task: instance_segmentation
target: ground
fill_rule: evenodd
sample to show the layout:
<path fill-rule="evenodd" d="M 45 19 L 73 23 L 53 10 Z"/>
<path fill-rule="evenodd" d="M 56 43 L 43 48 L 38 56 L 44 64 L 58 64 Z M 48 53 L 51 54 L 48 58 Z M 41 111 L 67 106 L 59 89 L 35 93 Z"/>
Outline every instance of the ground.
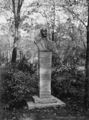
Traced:
<path fill-rule="evenodd" d="M 69 104 L 67 100 L 66 105 L 67 103 L 66 107 L 54 107 L 39 109 L 27 110 L 29 109 L 27 107 L 22 108 L 24 109 L 15 110 L 17 109 L 10 110 L 12 111 L 7 110 L 3 109 L 5 110 L 1 111 L 3 113 L 2 116 L 2 120 L 89 120 L 89 112 L 86 113 L 88 114 L 84 114 L 82 107 L 83 106 L 77 105 L 76 101 L 71 104 L 71 102 L 69 99 L 70 103 Z"/>
<path fill-rule="evenodd" d="M 42 109 L 38 110 L 40 109 L 30 110 L 31 111 L 26 110 L 22 111 L 23 110 L 15 111 L 15 110 L 12 112 L 8 112 L 10 111 L 6 112 L 5 116 L 6 115 L 4 119 L 5 120 L 89 120 L 89 116 L 81 115 L 79 113 L 74 115 L 75 114 L 66 113 L 66 109 L 62 108 L 50 108 L 48 109 L 47 107 L 46 109 Z"/>

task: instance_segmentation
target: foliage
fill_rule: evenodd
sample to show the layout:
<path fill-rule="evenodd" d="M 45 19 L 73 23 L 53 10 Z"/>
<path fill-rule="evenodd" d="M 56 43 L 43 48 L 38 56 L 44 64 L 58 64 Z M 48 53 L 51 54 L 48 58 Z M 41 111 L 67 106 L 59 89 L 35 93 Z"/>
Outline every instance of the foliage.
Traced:
<path fill-rule="evenodd" d="M 37 64 L 34 64 L 28 63 L 26 57 L 25 59 L 25 55 L 20 61 L 17 66 L 18 69 L 24 72 L 29 72 L 30 75 L 36 74 L 37 70 Z"/>
<path fill-rule="evenodd" d="M 57 35 L 57 43 L 59 47 L 59 52 L 62 50 L 60 50 L 62 47 L 64 51 L 66 51 L 65 46 L 66 48 L 67 42 L 71 47 L 71 44 L 69 43 L 76 42 L 75 44 L 79 44 L 82 48 L 82 44 L 83 42 L 86 46 L 85 41 L 86 43 L 86 36 L 85 32 L 86 32 L 85 28 L 87 23 L 86 18 L 87 20 L 87 12 L 86 8 L 87 8 L 85 0 L 81 1 L 74 2 L 70 1 L 70 2 L 64 0 L 62 1 L 60 0 L 60 2 L 56 0 L 52 0 L 48 1 L 49 0 L 44 1 L 42 0 L 38 2 L 37 0 L 29 2 L 28 2 L 27 6 L 24 0 L 20 13 L 20 20 L 18 24 L 19 24 L 19 37 L 18 48 L 24 52 L 25 50 L 30 48 L 32 51 L 36 51 L 34 49 L 36 48 L 32 47 L 31 48 L 31 44 L 30 41 L 34 41 L 35 36 L 36 36 L 35 32 L 41 28 L 42 25 L 40 25 L 41 24 L 46 24 L 50 35 L 50 39 L 52 39 L 52 34 L 50 34 L 54 31 L 56 31 Z M 3 33 L 10 35 L 11 38 L 12 34 L 15 34 L 14 25 L 14 21 L 13 17 L 14 17 L 11 11 L 12 9 L 12 4 L 9 2 L 14 0 L 5 0 L 7 1 L 2 0 L 2 2 L 1 2 L 3 5 L 1 8 L 2 9 L 3 6 L 3 10 L 4 8 L 3 16 L 5 16 L 6 22 L 4 25 L 1 22 L 1 28 L 4 28 Z M 11 49 L 8 51 L 11 51 L 13 46 L 13 44 L 14 35 L 9 42 L 10 43 L 12 43 L 9 47 Z M 2 43 L 6 48 L 5 43 L 7 42 L 1 42 L 1 46 L 0 46 L 3 51 L 3 53 L 6 49 L 2 49 Z M 2 41 L 6 41 L 4 37 Z M 24 37 L 24 42 L 22 42 L 22 40 Z M 40 27 L 36 28 L 36 26 L 40 26 Z M 60 48 L 60 44 L 62 44 L 61 48 Z M 28 38 L 28 43 L 27 44 L 27 40 Z M 25 47 L 26 44 L 26 46 L 28 45 L 28 47 Z M 63 39 L 67 38 L 66 39 L 66 40 Z M 70 40 L 69 41 L 69 42 L 66 41 Z M 69 22 L 67 21 L 70 20 Z M 80 28 L 80 33 L 79 31 Z M 80 44 L 79 42 L 80 39 Z M 29 43 L 30 43 L 30 45 L 28 44 Z M 72 34 L 71 32 L 72 30 Z M 78 39 L 79 37 L 79 41 Z M 71 38 L 71 42 L 70 41 Z M 35 46 L 34 44 L 33 46 Z M 5 54 L 7 54 L 6 52 Z M 69 26 L 71 27 L 68 27 Z"/>
<path fill-rule="evenodd" d="M 77 97 L 83 97 L 84 93 L 84 79 L 85 77 L 83 73 L 79 71 L 77 71 L 77 74 L 76 72 L 75 77 L 71 75 L 72 74 L 66 71 L 64 72 L 65 71 L 61 72 L 56 72 L 52 74 L 53 78 L 52 76 L 52 94 L 62 99 L 70 97 L 70 98 L 74 96 Z"/>
<path fill-rule="evenodd" d="M 52 64 L 53 68 L 52 75 L 52 92 L 54 95 L 62 98 L 70 96 L 83 96 L 84 94 L 84 87 L 85 71 L 83 70 L 79 70 L 78 67 L 80 66 L 84 66 L 84 63 L 80 62 L 82 58 L 81 55 L 81 53 L 82 55 L 84 51 L 82 51 L 82 53 L 76 49 L 75 49 L 76 51 L 74 56 L 73 53 L 74 51 L 71 50 L 71 55 L 70 53 L 67 57 L 66 55 L 66 53 L 64 58 L 62 62 L 61 59 L 61 58 L 54 54 L 53 55 L 52 62 L 53 60 Z M 83 57 L 83 61 L 85 61 L 84 59 Z"/>
<path fill-rule="evenodd" d="M 21 71 L 21 67 L 19 71 L 19 69 L 17 69 L 18 64 L 14 70 L 12 66 L 9 66 L 8 70 L 6 71 L 7 72 L 3 71 L 3 87 L 4 91 L 2 95 L 2 101 L 10 105 L 11 104 L 15 102 L 15 101 L 19 102 L 18 101 L 26 100 L 25 101 L 31 100 L 32 102 L 33 98 L 32 100 L 32 95 L 37 94 L 38 94 L 38 78 L 36 74 L 35 72 L 35 74 L 31 74 L 29 70 L 27 72 L 27 68 L 25 72 L 25 69 L 23 73 L 23 68 Z"/>
<path fill-rule="evenodd" d="M 17 22 L 19 26 L 19 34 L 21 34 L 22 35 L 21 40 L 22 41 L 23 37 L 25 42 L 18 42 L 19 46 L 26 46 L 24 47 L 23 48 L 23 52 L 24 50 L 29 48 L 33 51 L 35 51 L 34 44 L 32 45 L 30 41 L 29 40 L 34 41 L 36 35 L 34 31 L 36 31 L 40 29 L 42 25 L 41 24 L 42 21 L 47 24 L 48 31 L 50 35 L 50 41 L 51 39 L 51 34 L 52 30 L 55 31 L 55 37 L 54 41 L 56 42 L 58 53 L 57 55 L 53 55 L 53 63 L 52 84 L 52 90 L 53 94 L 60 96 L 61 92 L 66 94 L 71 92 L 71 93 L 75 94 L 77 89 L 76 84 L 80 89 L 83 84 L 84 73 L 77 70 L 78 65 L 79 66 L 84 66 L 85 62 L 86 41 L 87 15 L 87 9 L 86 0 L 77 0 L 75 3 L 75 0 L 66 0 L 61 1 L 53 0 L 47 1 L 47 5 L 41 0 L 41 2 L 34 1 L 34 2 L 25 7 L 23 6 L 22 10 L 21 8 L 21 15 L 20 13 L 18 17 L 19 17 L 20 21 Z M 36 73 L 36 69 L 35 67 L 34 69 L 32 64 L 29 65 L 26 60 L 21 60 L 14 72 L 13 68 L 12 68 L 5 73 L 4 83 L 3 84 L 7 85 L 5 92 L 14 89 L 16 94 L 12 94 L 14 93 L 14 91 L 5 95 L 9 95 L 8 100 L 12 95 L 17 99 L 20 94 L 23 99 L 25 95 L 24 91 L 25 92 L 28 93 L 27 86 L 27 82 L 31 89 L 29 90 L 29 94 L 34 93 L 33 86 L 33 82 L 39 79 L 37 78 Z M 6 34 L 10 33 L 10 35 L 15 32 L 14 27 L 14 22 L 13 15 L 7 15 L 10 10 L 6 8 L 10 7 L 9 4 L 6 4 L 7 2 L 6 2 L 2 0 L 4 2 L 1 6 L 0 7 L 0 12 L 5 14 L 6 20 L 8 22 L 3 25 L 1 25 L 1 30 Z M 5 37 L 2 41 L 0 40 L 1 44 L 0 45 L 1 49 L 3 52 L 7 51 L 6 48 L 6 44 L 5 44 L 7 40 Z M 13 40 L 9 40 L 10 46 L 10 52 L 11 50 L 13 45 Z M 32 86 L 30 86 L 31 84 L 28 82 L 32 82 Z M 4 7 L 3 8 L 4 3 L 6 3 Z M 24 94 L 20 93 L 23 91 Z M 27 36 L 28 37 L 28 43 L 27 40 Z M 3 44 L 5 49 L 3 49 Z M 76 91 L 73 93 L 74 89 Z M 18 82 L 18 85 L 15 83 Z M 15 22 L 16 23 L 17 19 Z M 37 53 L 37 48 L 36 51 Z M 22 87 L 19 86 L 21 85 Z M 7 89 L 11 88 L 8 90 Z"/>
<path fill-rule="evenodd" d="M 79 96 L 84 94 L 84 87 L 85 71 L 80 70 L 79 72 L 78 67 L 83 66 L 84 68 L 85 64 L 86 44 L 85 45 L 86 38 L 84 34 L 85 34 L 84 29 L 80 29 L 84 27 L 81 25 L 80 24 L 77 28 L 76 25 L 70 20 L 67 21 L 67 22 L 63 24 L 59 24 L 59 25 L 56 30 L 56 37 L 57 37 L 56 41 L 58 50 L 58 54 L 53 54 L 52 63 L 53 68 L 52 75 L 52 90 L 53 94 L 58 96 L 59 97 L 67 96 L 72 95 Z M 82 35 L 81 33 L 82 31 Z"/>

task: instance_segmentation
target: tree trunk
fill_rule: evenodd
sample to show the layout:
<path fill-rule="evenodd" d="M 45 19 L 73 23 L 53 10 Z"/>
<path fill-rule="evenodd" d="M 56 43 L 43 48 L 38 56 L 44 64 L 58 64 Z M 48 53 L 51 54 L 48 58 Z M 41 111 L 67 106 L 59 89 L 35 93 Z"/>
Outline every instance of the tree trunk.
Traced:
<path fill-rule="evenodd" d="M 16 63 L 17 53 L 17 41 L 19 40 L 18 33 L 19 26 L 20 22 L 20 14 L 22 5 L 24 1 L 25 0 L 12 0 L 12 6 L 14 15 L 15 29 L 15 34 L 14 43 L 14 47 L 12 53 L 12 58 L 11 62 L 14 63 Z"/>
<path fill-rule="evenodd" d="M 13 47 L 14 45 L 12 53 L 12 58 L 11 63 L 16 63 L 17 53 L 17 46 L 16 42 L 18 41 L 18 35 L 16 34 L 15 33 L 14 43 Z M 18 32 L 18 31 L 17 30 L 17 32 Z"/>
<path fill-rule="evenodd" d="M 14 63 L 16 63 L 17 53 L 17 42 L 19 38 L 18 35 L 18 31 L 20 19 L 20 13 L 18 13 L 17 17 L 16 15 L 14 16 L 15 22 L 15 32 L 14 45 L 12 53 L 12 58 L 11 62 Z M 19 16 L 19 17 L 18 18 L 18 16 Z"/>
<path fill-rule="evenodd" d="M 86 71 L 85 75 L 86 73 L 85 80 L 85 93 L 84 100 L 85 110 L 87 111 L 88 110 L 89 102 L 89 2 L 87 0 L 88 4 L 88 19 L 87 32 L 87 43 L 86 56 L 86 60 L 85 69 L 86 70 L 85 73 Z"/>
<path fill-rule="evenodd" d="M 17 47 L 14 47 L 12 53 L 12 58 L 11 63 L 16 63 L 17 53 Z"/>

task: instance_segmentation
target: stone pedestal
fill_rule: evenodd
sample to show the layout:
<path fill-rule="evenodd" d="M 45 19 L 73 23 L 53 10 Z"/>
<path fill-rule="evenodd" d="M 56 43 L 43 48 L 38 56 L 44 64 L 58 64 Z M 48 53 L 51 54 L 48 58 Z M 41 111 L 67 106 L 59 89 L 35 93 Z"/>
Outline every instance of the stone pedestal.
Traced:
<path fill-rule="evenodd" d="M 44 51 L 40 52 L 39 56 L 40 68 L 40 76 L 39 91 L 39 97 L 42 98 L 47 98 L 51 97 L 51 66 L 52 60 L 51 62 L 52 58 L 52 53 L 50 52 L 42 52 Z"/>
<path fill-rule="evenodd" d="M 50 107 L 55 106 L 53 107 L 58 106 L 65 106 L 65 103 L 60 100 L 57 98 L 51 95 L 51 69 L 52 57 L 52 53 L 50 52 L 45 51 L 41 51 L 39 54 L 39 78 L 40 76 L 39 81 L 39 96 L 33 96 L 34 102 L 35 103 L 32 103 L 28 102 L 29 109 L 37 108 Z"/>

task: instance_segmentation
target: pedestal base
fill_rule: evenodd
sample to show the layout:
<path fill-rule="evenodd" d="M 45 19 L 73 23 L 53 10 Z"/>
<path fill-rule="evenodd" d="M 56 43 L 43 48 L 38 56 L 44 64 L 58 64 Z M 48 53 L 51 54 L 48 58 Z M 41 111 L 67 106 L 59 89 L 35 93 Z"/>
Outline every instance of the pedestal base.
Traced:
<path fill-rule="evenodd" d="M 32 97 L 34 98 L 35 103 L 39 103 L 43 104 L 50 103 L 57 103 L 59 100 L 53 96 L 51 96 L 47 98 L 40 98 L 37 96 Z"/>
<path fill-rule="evenodd" d="M 33 102 L 35 103 L 31 102 L 26 103 L 28 104 L 28 108 L 31 109 L 40 108 L 51 107 L 64 106 L 65 106 L 65 103 L 60 100 L 57 98 L 53 96 L 52 96 L 49 98 L 40 98 L 37 96 L 35 96 L 33 97 L 35 102 Z"/>

